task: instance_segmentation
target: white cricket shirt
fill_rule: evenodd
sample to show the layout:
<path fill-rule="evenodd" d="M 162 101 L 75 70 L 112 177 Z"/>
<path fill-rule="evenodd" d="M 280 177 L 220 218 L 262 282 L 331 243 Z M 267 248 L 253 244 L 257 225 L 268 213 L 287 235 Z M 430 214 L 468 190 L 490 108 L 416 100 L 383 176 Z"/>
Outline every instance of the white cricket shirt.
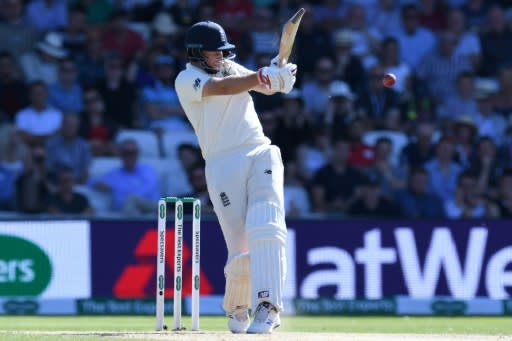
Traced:
<path fill-rule="evenodd" d="M 15 126 L 21 131 L 37 136 L 51 135 L 61 128 L 62 121 L 62 113 L 58 110 L 48 106 L 43 110 L 39 112 L 35 110 L 32 106 L 28 106 L 18 112 L 15 118 Z"/>
<path fill-rule="evenodd" d="M 244 146 L 270 144 L 270 140 L 264 135 L 262 127 L 255 110 L 253 101 L 249 92 L 244 92 L 234 95 L 225 95 L 202 97 L 203 87 L 212 76 L 203 70 L 188 63 L 185 69 L 180 72 L 175 81 L 175 86 L 179 99 L 188 119 L 196 132 L 203 157 L 207 160 L 226 152 Z M 251 71 L 233 61 L 227 61 L 231 66 L 230 75 L 242 75 L 247 74 Z M 215 77 L 222 77 L 219 72 Z"/>

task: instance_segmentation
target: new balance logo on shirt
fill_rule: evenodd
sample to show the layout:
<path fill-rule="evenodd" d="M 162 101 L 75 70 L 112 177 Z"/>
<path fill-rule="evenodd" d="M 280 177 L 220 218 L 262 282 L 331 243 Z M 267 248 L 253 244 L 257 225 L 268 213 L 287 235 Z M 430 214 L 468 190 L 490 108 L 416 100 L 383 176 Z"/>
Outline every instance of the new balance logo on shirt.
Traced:
<path fill-rule="evenodd" d="M 201 79 L 200 78 L 196 78 L 194 82 L 193 88 L 197 91 L 200 85 L 201 81 Z"/>
<path fill-rule="evenodd" d="M 220 194 L 220 198 L 224 207 L 228 206 L 230 205 L 230 201 L 228 197 L 225 192 L 221 192 Z"/>
<path fill-rule="evenodd" d="M 265 290 L 263 291 L 259 291 L 257 295 L 259 299 L 268 298 L 270 296 L 269 291 Z"/>

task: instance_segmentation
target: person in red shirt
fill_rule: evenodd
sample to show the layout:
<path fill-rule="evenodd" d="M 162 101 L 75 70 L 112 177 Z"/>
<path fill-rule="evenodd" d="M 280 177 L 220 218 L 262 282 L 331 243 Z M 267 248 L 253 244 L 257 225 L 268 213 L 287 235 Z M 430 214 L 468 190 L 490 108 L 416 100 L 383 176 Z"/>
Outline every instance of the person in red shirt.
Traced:
<path fill-rule="evenodd" d="M 217 18 L 219 22 L 225 29 L 233 41 L 238 42 L 243 31 L 241 28 L 247 25 L 249 19 L 253 13 L 254 6 L 250 0 L 221 0 L 219 1 L 215 1 L 214 12 L 215 17 Z"/>
<path fill-rule="evenodd" d="M 375 155 L 373 146 L 371 146 L 365 143 L 362 138 L 365 131 L 366 130 L 364 121 L 360 119 L 355 119 L 350 125 L 349 129 L 349 133 L 351 142 L 351 149 L 350 156 L 348 160 L 348 164 L 354 167 L 367 168 L 373 166 L 375 161 Z"/>
<path fill-rule="evenodd" d="M 145 47 L 145 42 L 142 36 L 137 32 L 129 28 L 128 24 L 129 16 L 129 12 L 118 8 L 112 15 L 108 26 L 103 36 L 103 47 L 106 52 L 115 52 L 121 55 L 126 66 L 135 59 L 141 56 Z"/>
<path fill-rule="evenodd" d="M 111 156 L 115 154 L 114 136 L 116 135 L 117 131 L 116 126 L 106 111 L 104 100 L 96 87 L 89 87 L 84 90 L 84 111 L 81 115 L 82 118 L 80 122 L 79 135 L 89 141 L 93 156 Z"/>

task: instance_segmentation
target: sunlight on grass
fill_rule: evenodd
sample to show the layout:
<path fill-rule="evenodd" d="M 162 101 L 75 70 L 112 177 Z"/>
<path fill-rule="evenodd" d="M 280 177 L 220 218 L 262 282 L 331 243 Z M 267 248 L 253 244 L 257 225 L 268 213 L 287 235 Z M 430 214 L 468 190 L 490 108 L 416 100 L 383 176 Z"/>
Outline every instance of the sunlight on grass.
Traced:
<path fill-rule="evenodd" d="M 281 330 L 289 332 L 344 332 L 367 333 L 419 333 L 466 334 L 512 335 L 512 324 L 509 317 L 357 317 L 335 316 L 284 316 Z M 142 331 L 153 331 L 155 326 L 155 319 L 150 316 L 80 316 L 53 317 L 47 316 L 3 316 L 0 320 L 0 330 L 7 331 Z M 221 316 L 203 316 L 200 321 L 202 330 L 215 331 L 226 331 L 226 318 Z M 183 320 L 184 326 L 190 326 L 190 317 L 186 316 Z M 168 325 L 172 324 L 172 315 L 165 318 Z"/>

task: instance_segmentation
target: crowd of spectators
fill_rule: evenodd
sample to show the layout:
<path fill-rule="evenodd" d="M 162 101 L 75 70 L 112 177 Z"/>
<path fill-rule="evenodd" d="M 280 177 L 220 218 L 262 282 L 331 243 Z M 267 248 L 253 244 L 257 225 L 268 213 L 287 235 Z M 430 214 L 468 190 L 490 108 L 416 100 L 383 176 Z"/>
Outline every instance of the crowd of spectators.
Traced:
<path fill-rule="evenodd" d="M 201 197 L 205 213 L 213 213 L 204 178 L 204 162 L 195 143 L 180 144 L 175 151 L 164 150 L 162 141 L 183 133 L 193 133 L 174 91 L 174 78 L 187 62 L 183 42 L 186 29 L 197 20 L 213 20 L 225 27 L 230 41 L 236 45 L 236 61 L 253 70 L 266 65 L 276 53 L 282 24 L 300 7 L 307 9 L 296 38 L 292 60 L 299 65 L 296 87 L 291 93 L 268 96 L 252 94 L 265 133 L 281 148 L 285 169 L 286 212 L 288 216 L 333 215 L 350 217 L 429 218 L 488 218 L 512 216 L 512 3 L 504 0 L 313 0 L 309 1 L 247 0 L 27 0 L 0 0 L 0 201 L 0 211 L 28 214 L 97 214 L 94 192 L 107 194 L 110 198 L 108 210 L 126 216 L 155 213 L 158 197 L 172 195 Z M 163 175 L 167 182 L 179 181 L 173 169 L 184 171 L 186 184 L 166 187 L 136 138 L 118 139 L 122 131 L 150 131 L 159 141 L 154 155 L 169 165 Z M 102 174 L 91 174 L 91 166 L 99 157 L 118 161 Z M 381 79 L 387 71 L 395 74 L 398 82 L 391 89 L 384 86 Z M 168 188 L 180 188 L 182 193 L 167 193 Z"/>

